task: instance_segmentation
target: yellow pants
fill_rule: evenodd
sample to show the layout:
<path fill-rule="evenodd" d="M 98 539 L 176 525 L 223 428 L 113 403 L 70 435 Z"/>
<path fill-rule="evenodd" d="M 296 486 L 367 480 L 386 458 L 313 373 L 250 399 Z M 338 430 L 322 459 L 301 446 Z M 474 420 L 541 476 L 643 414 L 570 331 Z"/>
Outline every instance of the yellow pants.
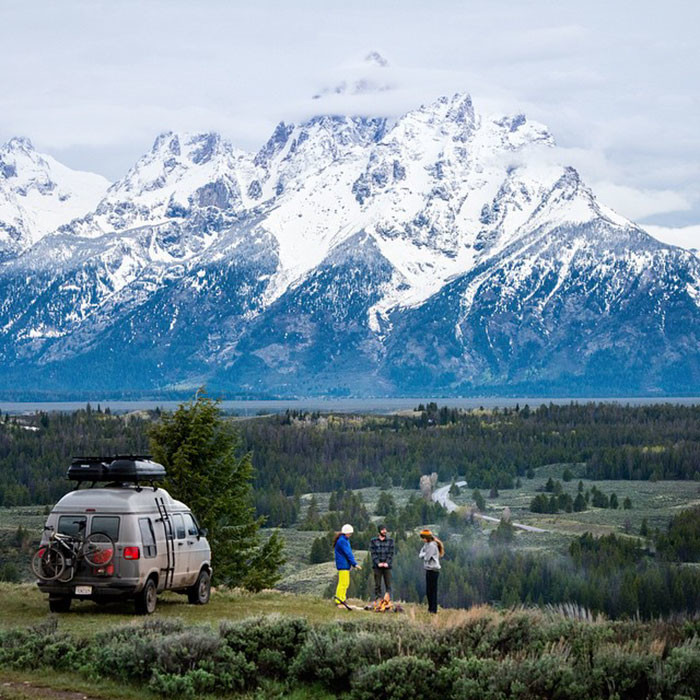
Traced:
<path fill-rule="evenodd" d="M 350 582 L 350 570 L 338 570 L 338 582 L 335 595 L 336 598 L 344 602 L 346 599 L 347 590 L 349 586 Z"/>

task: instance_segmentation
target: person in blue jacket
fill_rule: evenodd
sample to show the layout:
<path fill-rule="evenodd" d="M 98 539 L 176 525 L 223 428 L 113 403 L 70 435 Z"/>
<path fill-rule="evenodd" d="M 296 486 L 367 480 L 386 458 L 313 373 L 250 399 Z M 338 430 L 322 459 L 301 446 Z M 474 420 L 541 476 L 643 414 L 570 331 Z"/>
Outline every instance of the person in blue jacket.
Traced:
<path fill-rule="evenodd" d="M 353 534 L 354 530 L 351 524 L 346 524 L 341 528 L 341 532 L 336 534 L 334 542 L 335 562 L 338 573 L 338 582 L 335 595 L 335 600 L 337 607 L 347 607 L 346 596 L 350 581 L 350 568 L 362 569 L 355 559 L 351 547 L 349 538 Z"/>

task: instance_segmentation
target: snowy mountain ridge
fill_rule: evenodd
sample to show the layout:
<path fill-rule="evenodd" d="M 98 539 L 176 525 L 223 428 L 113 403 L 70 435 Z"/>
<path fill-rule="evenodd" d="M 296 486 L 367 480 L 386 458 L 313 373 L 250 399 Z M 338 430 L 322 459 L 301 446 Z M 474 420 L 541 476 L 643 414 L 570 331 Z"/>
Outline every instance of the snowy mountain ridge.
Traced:
<path fill-rule="evenodd" d="M 90 210 L 62 220 L 52 229 L 37 227 L 13 238 L 0 267 L 0 353 L 8 369 L 0 387 L 17 376 L 60 377 L 49 382 L 58 392 L 90 380 L 113 390 L 175 390 L 207 381 L 223 389 L 251 394 L 458 392 L 573 386 L 594 391 L 611 383 L 605 372 L 619 360 L 631 374 L 626 391 L 664 392 L 690 370 L 700 386 L 700 355 L 697 342 L 700 314 L 700 271 L 695 256 L 663 245 L 598 201 L 573 168 L 559 166 L 547 155 L 555 143 L 547 128 L 523 116 L 479 115 L 467 94 L 455 94 L 418 108 L 395 120 L 323 114 L 296 125 L 281 122 L 257 154 L 244 153 L 217 134 L 162 134 L 121 180 L 102 190 Z M 47 185 L 33 163 L 52 163 L 20 141 L 0 152 L 23 151 L 24 162 L 1 157 L 0 195 L 13 183 L 28 182 L 36 192 L 65 192 L 82 203 L 66 184 Z M 30 227 L 36 213 L 28 209 L 21 222 Z"/>
<path fill-rule="evenodd" d="M 39 154 L 27 138 L 13 138 L 0 148 L 0 259 L 23 251 L 38 241 L 43 236 L 95 207 L 109 185 L 107 179 L 95 174 L 71 170 L 48 155 Z"/>

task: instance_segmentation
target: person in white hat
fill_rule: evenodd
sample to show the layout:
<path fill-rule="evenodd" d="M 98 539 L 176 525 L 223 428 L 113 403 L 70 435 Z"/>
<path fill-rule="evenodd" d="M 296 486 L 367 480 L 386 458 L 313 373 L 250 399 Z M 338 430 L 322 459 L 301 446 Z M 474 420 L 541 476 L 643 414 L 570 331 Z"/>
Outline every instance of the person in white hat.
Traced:
<path fill-rule="evenodd" d="M 335 562 L 338 573 L 338 582 L 334 599 L 336 603 L 337 607 L 348 607 L 346 601 L 346 596 L 350 581 L 350 568 L 361 569 L 360 565 L 355 560 L 350 544 L 349 538 L 354 533 L 354 528 L 349 523 L 342 526 L 340 533 L 336 534 L 334 542 Z"/>

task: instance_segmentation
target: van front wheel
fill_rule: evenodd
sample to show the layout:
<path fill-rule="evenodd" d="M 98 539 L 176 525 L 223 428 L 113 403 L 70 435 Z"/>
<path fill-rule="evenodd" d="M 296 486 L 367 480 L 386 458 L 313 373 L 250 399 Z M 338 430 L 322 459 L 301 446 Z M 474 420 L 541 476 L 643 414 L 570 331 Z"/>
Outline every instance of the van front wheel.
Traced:
<path fill-rule="evenodd" d="M 203 605 L 208 603 L 210 598 L 211 584 L 211 577 L 208 571 L 203 569 L 199 574 L 197 580 L 193 586 L 189 588 L 187 593 L 189 603 L 192 604 Z"/>
<path fill-rule="evenodd" d="M 139 614 L 150 615 L 155 611 L 157 602 L 157 589 L 155 581 L 153 578 L 149 578 L 146 582 L 141 592 L 136 595 L 135 604 L 136 613 Z"/>

